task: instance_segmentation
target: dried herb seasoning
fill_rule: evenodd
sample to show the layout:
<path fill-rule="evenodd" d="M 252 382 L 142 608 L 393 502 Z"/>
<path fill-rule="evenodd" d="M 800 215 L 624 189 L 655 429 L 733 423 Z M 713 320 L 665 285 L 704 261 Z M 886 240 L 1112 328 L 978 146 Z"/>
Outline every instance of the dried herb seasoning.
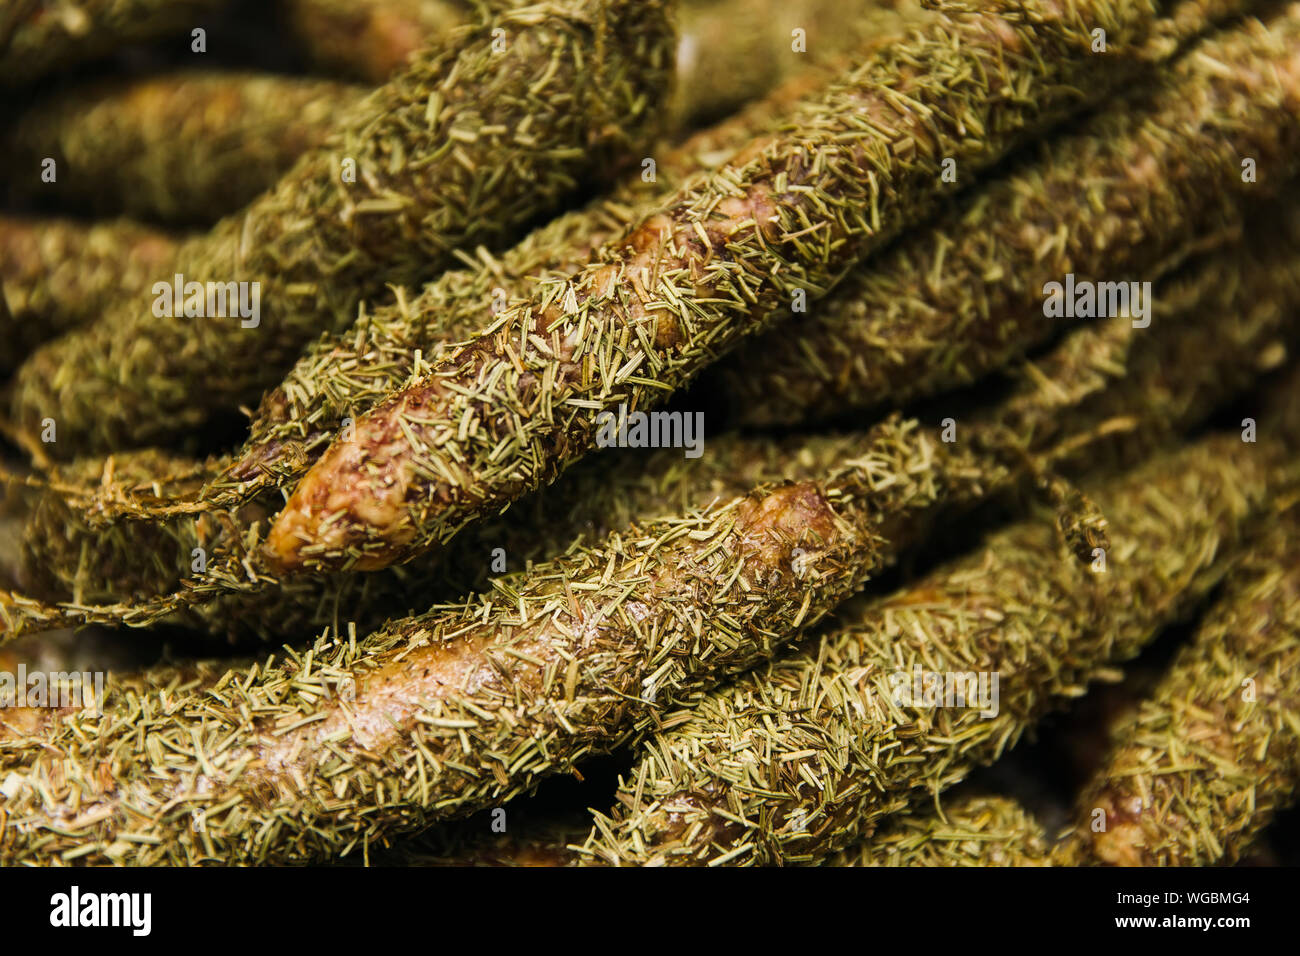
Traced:
<path fill-rule="evenodd" d="M 187 497 L 207 471 L 197 463 L 138 459 L 145 467 L 129 473 L 124 460 L 112 459 L 115 475 L 105 481 L 103 461 L 62 471 L 24 530 L 28 596 L 73 604 L 64 610 L 10 596 L 1 604 L 15 632 L 86 621 L 148 623 L 183 607 L 203 629 L 283 635 L 320 628 L 339 618 L 367 622 L 370 608 L 419 606 L 446 592 L 446 568 L 482 567 L 482 556 L 501 546 L 518 562 L 548 556 L 539 543 L 550 539 L 554 555 L 585 527 L 596 534 L 688 502 L 685 489 L 698 486 L 709 494 L 736 493 L 760 481 L 814 477 L 828 472 L 856 435 L 832 439 L 813 436 L 783 441 L 725 436 L 711 440 L 708 456 L 693 464 L 669 448 L 649 462 L 600 456 L 522 506 L 473 527 L 444 553 L 382 576 L 279 579 L 260 563 L 259 537 L 276 503 L 272 497 L 236 508 L 100 527 L 85 518 L 84 504 L 70 505 L 65 487 L 94 487 L 94 508 L 142 509 L 148 516 L 155 501 Z M 1252 214 L 1257 227 L 1248 242 L 1193 260 L 1159 286 L 1151 327 L 1137 330 L 1124 318 L 1080 328 L 1055 349 L 1021 369 L 1008 396 L 984 409 L 960 408 L 961 440 L 1010 460 L 1038 459 L 1040 469 L 1130 465 L 1198 422 L 1279 362 L 1296 333 L 1295 318 L 1300 302 L 1300 207 L 1293 202 Z M 1075 514 L 1068 489 L 1048 477 L 1048 496 Z M 202 545 L 210 560 L 203 576 L 192 575 L 187 555 Z M 455 577 L 463 587 L 480 586 L 481 577 Z M 159 541 L 173 542 L 160 563 L 155 550 Z M 89 608 L 87 598 L 111 602 Z M 135 601 L 111 603 L 128 593 Z"/>
<path fill-rule="evenodd" d="M 944 802 L 939 810 L 916 809 L 895 814 L 885 819 L 876 834 L 826 860 L 822 865 L 835 866 L 899 867 L 904 866 L 939 867 L 1050 866 L 1050 842 L 1043 828 L 1023 806 L 1011 798 L 996 796 L 964 796 Z"/>
<path fill-rule="evenodd" d="M 254 439 L 232 470 L 241 493 L 248 496 L 259 487 L 237 480 L 257 468 L 283 482 L 303 470 L 317 448 L 334 431 L 345 414 L 358 411 L 409 376 L 418 358 L 427 363 L 452 340 L 481 323 L 489 288 L 512 288 L 512 273 L 528 272 L 549 253 L 553 265 L 571 265 L 585 254 L 592 241 L 580 242 L 575 250 L 560 240 L 589 234 L 599 239 L 611 228 L 608 207 L 589 211 L 589 226 L 579 214 L 564 217 L 509 254 L 480 266 L 476 275 L 455 273 L 426 290 L 426 296 L 363 317 L 354 331 L 321 339 L 301 362 L 282 387 L 268 396 L 254 425 Z M 660 163 L 661 178 L 670 182 L 686 170 L 708 165 L 714 152 L 729 151 L 753 130 L 772 123 L 772 115 L 789 96 L 788 92 L 770 104 L 689 143 Z M 223 479 L 221 492 L 228 492 L 231 484 Z M 797 80 L 786 88 L 799 89 Z"/>
<path fill-rule="evenodd" d="M 997 429 L 1007 440 L 1029 449 L 1052 447 L 1044 465 L 1068 472 L 1101 456 L 1116 464 L 1131 463 L 1198 423 L 1285 361 L 1296 346 L 1300 305 L 1300 205 L 1293 187 L 1275 208 L 1250 210 L 1251 233 L 1245 240 L 1191 260 L 1156 287 L 1151 327 L 1139 330 L 1123 318 L 1079 329 L 1045 357 L 1027 366 L 1018 385 L 998 409 Z"/>
<path fill-rule="evenodd" d="M 965 795 L 945 801 L 938 809 L 912 806 L 885 819 L 876 833 L 824 862 L 829 866 L 1044 866 L 1050 864 L 1050 844 L 1041 826 L 1018 802 L 1006 797 Z M 429 867 L 559 867 L 580 865 L 582 858 L 574 850 L 588 831 L 588 821 L 575 815 L 553 815 L 537 820 L 512 808 L 510 832 L 494 835 L 487 824 L 473 831 L 464 825 L 438 827 L 398 844 L 382 856 L 381 864 Z"/>
<path fill-rule="evenodd" d="M 165 842 L 143 850 L 114 836 L 121 828 L 119 783 L 88 781 L 76 770 L 83 758 L 54 759 L 90 736 L 109 748 L 129 748 L 136 732 L 117 724 L 123 744 L 111 745 L 69 713 L 27 726 L 27 739 L 6 741 L 4 767 L 94 811 L 77 841 L 33 837 L 46 851 L 122 860 L 324 858 L 355 845 L 508 799 L 547 775 L 651 726 L 666 726 L 660 707 L 699 696 L 711 681 L 765 658 L 923 532 L 940 504 L 977 500 L 1009 476 L 905 423 L 889 422 L 858 442 L 869 454 L 843 459 L 826 483 L 790 483 L 614 535 L 595 547 L 581 545 L 525 574 L 495 580 L 488 595 L 388 626 L 363 641 L 322 636 L 307 659 L 300 652 L 222 681 L 232 696 L 219 705 L 195 688 L 188 696 L 167 695 L 168 716 L 150 724 L 152 734 L 190 740 L 197 720 L 213 742 L 241 740 L 234 764 L 248 757 L 273 771 L 226 779 L 208 806 L 236 800 L 228 834 L 215 836 L 206 816 L 207 838 L 190 837 L 178 812 L 148 825 Z M 1150 510 L 1181 548 L 1197 521 L 1211 526 L 1217 540 L 1230 540 L 1237 520 L 1266 497 L 1265 454 L 1239 461 L 1220 446 L 1189 452 L 1173 472 L 1205 494 L 1205 505 L 1187 508 L 1183 524 L 1167 521 L 1163 507 Z M 112 685 L 110 703 L 136 685 L 129 703 L 111 703 L 104 721 L 149 704 L 175 677 L 161 671 Z M 277 831 L 262 828 L 252 845 L 233 834 L 248 821 L 244 786 L 282 795 L 287 803 L 273 801 Z M 133 764 L 159 808 L 197 778 Z M 288 687 L 316 686 L 302 676 L 304 658 L 325 666 L 325 679 L 348 688 L 327 699 L 317 691 L 293 696 Z M 34 834 L 51 821 L 14 814 L 12 832 Z M 1056 559 L 1059 532 L 1031 524 Z M 1137 481 L 1153 495 L 1168 490 L 1158 482 Z M 1043 582 L 1041 557 L 1031 562 L 1034 582 Z M 380 789 L 389 795 L 381 810 L 371 804 Z M 276 716 L 283 734 L 255 715 Z M 347 727 L 367 729 L 354 739 Z"/>
<path fill-rule="evenodd" d="M 125 220 L 87 224 L 74 220 L 0 216 L 0 286 L 12 316 L 0 328 L 0 372 L 12 371 L 39 343 L 89 322 L 121 298 L 142 294 L 169 265 L 177 243 L 171 235 Z"/>
<path fill-rule="evenodd" d="M 289 23 L 318 65 L 342 56 L 376 77 L 421 46 L 373 102 L 410 92 L 408 124 L 346 109 L 341 128 L 376 145 L 360 191 L 383 207 L 275 205 L 286 226 L 259 262 L 297 303 L 278 359 L 291 373 L 263 398 L 245 447 L 198 461 L 180 450 L 215 446 L 217 421 L 258 394 L 203 396 L 174 446 L 82 453 L 167 436 L 153 424 L 166 394 L 139 370 L 190 382 L 231 372 L 177 326 L 155 344 L 121 303 L 149 291 L 148 236 L 130 223 L 0 223 L 18 254 L 0 268 L 0 326 L 16 359 L 30 347 L 22 323 L 79 322 L 93 300 L 130 340 L 99 368 L 132 408 L 85 427 L 91 412 L 39 442 L 33 417 L 0 428 L 31 460 L 0 464 L 0 589 L 0 671 L 92 657 L 111 672 L 102 706 L 5 707 L 0 725 L 0 864 L 318 863 L 447 865 L 1007 865 L 1236 862 L 1295 792 L 1300 766 L 1294 685 L 1300 375 L 1240 397 L 1290 360 L 1300 339 L 1299 3 L 1006 0 L 885 0 L 823 11 L 809 31 L 809 65 L 774 95 L 673 150 L 649 135 L 765 81 L 742 63 L 715 88 L 665 96 L 670 64 L 636 79 L 606 16 L 613 0 L 360 0 L 288 0 Z M 437 87 L 482 122 L 480 79 L 416 76 L 421 62 L 492 71 L 456 37 L 498 42 L 495 24 L 562 20 L 582 61 L 525 77 L 602 82 L 614 56 L 624 99 L 645 93 L 636 121 L 596 114 L 566 126 L 602 140 L 615 190 L 578 209 L 553 181 L 535 218 L 438 246 L 429 204 L 440 157 L 384 153 L 380 127 L 429 143 L 441 104 L 417 109 L 413 90 Z M 954 785 L 1016 745 L 1044 714 L 1108 681 L 1165 626 L 1198 615 L 1217 599 L 1167 673 L 1125 685 L 1134 705 L 1056 847 L 1022 804 Z M 768 357 L 724 359 L 716 383 L 749 372 L 732 397 L 746 423 L 800 424 L 823 414 L 828 380 L 866 431 L 723 433 L 711 415 L 707 446 L 591 453 L 597 414 L 649 410 L 739 344 L 786 352 L 787 397 Z M 906 302 L 858 341 L 865 357 L 806 388 L 788 343 L 750 336 L 805 306 L 824 321 L 843 295 L 894 308 L 869 278 L 889 275 L 950 320 Z M 1038 299 L 1058 270 L 1079 282 L 1139 280 L 1142 294 L 1072 328 Z M 711 69 L 774 42 L 820 0 L 800 0 L 713 41 Z M 598 784 L 619 753 L 618 793 L 540 817 L 523 797 L 558 772 Z M 234 638 L 258 658 L 150 663 L 175 625 Z M 303 476 L 334 498 L 284 554 L 285 503 Z M 234 262 L 251 248 L 230 220 L 191 242 L 192 263 Z M 536 173 L 478 150 L 493 130 L 473 142 L 443 138 L 488 183 Z M 0 86 L 9 40 L 55 5 L 21 2 L 0 13 Z M 158 634 L 69 631 L 8 643 L 17 634 L 87 622 L 165 627 Z M 327 470 L 359 432 L 379 459 Z M 639 52 L 671 48 L 665 0 Z M 382 284 L 416 258 L 458 268 Z M 687 11 L 688 24 L 727 18 L 730 0 Z M 853 596 L 897 561 L 903 583 Z M 895 43 L 870 30 L 902 17 L 915 27 Z M 308 330 L 307 306 L 348 304 Z M 16 383 L 19 408 L 41 373 L 33 363 Z M 563 148 L 549 159 L 567 176 L 581 162 Z M 1189 48 L 1189 41 L 1229 17 L 1238 25 Z M 774 47 L 771 74 L 803 61 Z M 846 67 L 834 45 L 854 46 L 862 67 Z M 509 229 L 542 227 L 511 250 Z M 278 262 L 321 261 L 281 277 Z M 659 176 L 637 175 L 643 149 Z M 492 833 L 508 803 L 510 835 Z M 688 32 L 676 69 L 690 71 Z M 942 391 L 984 377 L 979 391 Z"/>
<path fill-rule="evenodd" d="M 137 502 L 147 495 L 187 493 L 207 472 L 203 462 L 148 452 L 82 462 L 55 472 L 57 484 L 34 505 L 21 534 L 23 592 L 46 604 L 4 600 L 8 629 L 15 633 L 88 622 L 146 624 L 172 619 L 215 634 L 292 639 L 344 621 L 374 627 L 403 608 L 422 608 L 487 586 L 497 548 L 511 570 L 564 553 L 573 542 L 594 541 L 635 522 L 662 515 L 687 514 L 718 499 L 727 500 L 762 483 L 817 478 L 843 459 L 862 436 L 807 436 L 783 440 L 762 436 L 723 435 L 711 440 L 707 457 L 689 462 L 675 449 L 665 449 L 646 458 L 595 459 L 571 470 L 550 492 L 520 501 L 510 511 L 467 532 L 444 555 L 378 575 L 346 575 L 278 581 L 254 564 L 256 550 L 245 539 L 258 515 L 257 504 L 162 521 L 120 522 L 106 529 L 87 526 L 59 489 L 67 484 L 95 484 L 104 498 Z M 205 548 L 208 568 L 200 576 L 193 569 L 196 547 Z"/>
<path fill-rule="evenodd" d="M 249 496 L 268 483 L 286 485 L 301 475 L 348 418 L 370 408 L 490 320 L 496 297 L 510 298 L 547 277 L 565 275 L 577 268 L 589 252 L 625 227 L 628 208 L 599 201 L 580 211 L 562 214 L 498 257 L 481 250 L 477 265 L 446 272 L 412 298 L 402 291 L 392 305 L 363 306 L 356 324 L 334 334 L 326 334 L 311 344 L 280 385 L 265 395 L 254 418 L 249 441 L 223 473 L 216 476 L 204 498 L 214 502 Z"/>
<path fill-rule="evenodd" d="M 267 536 L 267 558 L 283 572 L 333 568 L 375 569 L 409 558 L 452 537 L 460 528 L 553 478 L 596 444 L 598 416 L 621 406 L 640 411 L 661 401 L 724 351 L 789 304 L 798 289 L 815 297 L 828 291 L 845 270 L 932 207 L 946 157 L 975 173 L 1082 101 L 1132 79 L 1146 59 L 1092 54 L 1092 28 L 1105 28 L 1114 43 L 1141 50 L 1170 27 L 1152 4 L 1098 2 L 1069 8 L 1031 3 L 936 20 L 886 48 L 823 95 L 811 99 L 766 143 L 709 176 L 693 180 L 639 226 L 568 280 L 548 282 L 530 300 L 508 307 L 479 337 L 436 365 L 425 377 L 359 418 L 345 440 L 337 440 L 299 484 Z"/>
<path fill-rule="evenodd" d="M 598 862 L 690 865 L 813 862 L 854 843 L 908 798 L 937 794 L 1006 751 L 1050 706 L 1083 693 L 1094 669 L 1132 656 L 1163 627 L 1191 611 L 1222 577 L 1243 537 L 1271 516 L 1273 497 L 1300 478 L 1278 436 L 1252 446 L 1235 435 L 1218 435 L 1153 460 L 1132 473 L 1091 489 L 1107 517 L 1110 539 L 1104 574 L 1064 553 L 1054 528 L 1034 520 L 994 534 L 982 547 L 891 595 L 849 604 L 814 641 L 719 690 L 683 700 L 682 710 L 662 717 L 667 729 L 648 740 L 638 765 L 624 778 L 613 815 L 599 819 L 582 851 Z M 957 694 L 950 695 L 953 674 L 977 677 Z M 933 699 L 923 696 L 922 680 L 939 688 Z"/>
<path fill-rule="evenodd" d="M 140 452 L 118 454 L 104 459 L 83 460 L 53 470 L 48 480 L 52 482 L 33 503 L 22 534 L 21 584 L 26 593 L 75 605 L 140 601 L 156 596 L 160 589 L 176 588 L 183 576 L 194 573 L 193 550 L 209 544 L 212 537 L 229 531 L 228 525 L 199 519 L 135 522 L 106 532 L 92 531 L 79 523 L 77 509 L 70 507 L 61 491 L 62 487 L 95 487 L 100 495 L 138 500 L 142 497 L 192 492 L 208 474 L 204 463 L 152 449 Z M 256 520 L 255 508 L 248 506 L 240 516 L 246 524 Z"/>
<path fill-rule="evenodd" d="M 536 566 L 527 574 L 494 579 L 491 592 L 388 625 L 366 637 L 324 635 L 311 648 L 183 690 L 169 671 L 109 680 L 104 714 L 40 712 L 22 734 L 0 741 L 0 772 L 33 784 L 10 802 L 0 861 L 300 861 L 333 857 L 361 844 L 498 803 L 530 789 L 543 778 L 617 744 L 657 707 L 643 695 L 667 699 L 760 660 L 851 592 L 923 530 L 941 502 L 981 497 L 991 476 L 965 452 L 940 445 L 911 424 L 889 421 L 873 431 L 827 482 L 769 486 L 686 515 L 650 522 Z M 108 779 L 95 772 L 107 752 L 120 772 Z M 149 754 L 138 751 L 142 719 L 148 725 Z M 201 832 L 193 831 L 191 810 L 204 815 Z"/>
<path fill-rule="evenodd" d="M 1079 824 L 1057 852 L 1059 862 L 1143 866 L 1203 866 L 1235 863 L 1277 813 L 1294 802 L 1300 775 L 1300 700 L 1295 679 L 1300 660 L 1300 524 L 1293 509 L 1252 548 L 1188 646 L 1182 649 L 1149 698 L 1115 730 L 1113 749 L 1079 800 Z"/>
<path fill-rule="evenodd" d="M 613 195 L 596 200 L 580 211 L 563 214 L 497 257 L 480 247 L 470 267 L 450 271 L 418 293 L 400 293 L 394 306 L 363 307 L 359 320 L 345 331 L 324 334 L 311 344 L 282 384 L 265 395 L 253 419 L 250 439 L 233 459 L 214 463 L 209 483 L 201 495 L 141 495 L 138 488 L 114 484 L 107 494 L 99 486 L 99 465 L 89 464 L 91 483 L 78 491 L 74 474 L 64 474 L 58 486 L 75 523 L 92 529 L 125 517 L 135 520 L 205 513 L 251 501 L 270 487 L 283 487 L 303 473 L 351 413 L 355 415 L 399 387 L 419 369 L 480 327 L 499 293 L 517 292 L 553 273 L 572 272 L 593 249 L 625 227 L 639 206 L 695 173 L 714 166 L 776 121 L 793 100 L 827 82 L 827 75 L 810 73 L 786 82 L 764 100 L 670 148 L 659 150 L 655 180 L 647 184 L 639 174 L 623 182 Z M 190 471 L 190 464 L 174 462 L 171 466 Z"/>
<path fill-rule="evenodd" d="M 70 88 L 33 104 L 18 116 L 0 141 L 4 157 L 3 175 L 12 199 L 31 200 L 50 208 L 100 216 L 123 215 L 175 225 L 207 224 L 242 207 L 278 180 L 302 153 L 321 144 L 337 125 L 338 117 L 363 98 L 365 90 L 329 80 L 233 72 L 186 71 Z M 58 178 L 52 183 L 42 179 L 42 163 L 53 158 Z M 168 279 L 167 264 L 156 270 L 153 279 Z"/>
<path fill-rule="evenodd" d="M 69 457 L 176 436 L 208 420 L 213 411 L 252 402 L 293 363 L 302 347 L 321 331 L 350 322 L 358 301 L 387 282 L 408 283 L 435 274 L 456 261 L 452 250 L 481 243 L 493 246 L 574 192 L 580 179 L 614 174 L 658 119 L 656 108 L 669 83 L 673 37 L 666 0 L 570 0 L 511 9 L 481 26 L 468 26 L 415 57 L 404 70 L 347 114 L 326 145 L 306 153 L 272 191 L 181 249 L 170 271 L 192 283 L 243 281 L 240 292 L 258 292 L 262 314 L 255 318 L 208 315 L 201 301 L 192 309 L 205 315 L 158 318 L 158 301 L 127 301 L 96 324 L 35 352 L 16 377 L 12 405 L 14 422 L 30 433 L 48 416 L 57 419 L 61 437 L 50 453 Z"/>
<path fill-rule="evenodd" d="M 159 38 L 169 34 L 184 35 L 190 27 L 201 26 L 203 17 L 229 6 L 229 0 L 14 0 L 0 16 L 0 86 L 22 86 L 69 66 L 110 55 L 123 44 Z"/>
<path fill-rule="evenodd" d="M 719 388 L 732 398 L 736 417 L 745 424 L 790 424 L 889 402 L 897 403 L 974 381 L 1016 354 L 1041 343 L 1070 320 L 1045 316 L 1043 285 L 1073 275 L 1077 282 L 1155 280 L 1182 255 L 1240 227 L 1239 198 L 1269 196 L 1296 174 L 1300 145 L 1300 69 L 1292 53 L 1300 41 L 1300 7 L 1291 4 L 1262 23 L 1251 21 L 1212 37 L 1166 70 L 1154 88 L 1145 87 L 1099 114 L 1078 133 L 1048 140 L 1012 174 L 967 195 L 953 211 L 855 272 L 828 297 L 767 334 L 746 343 L 717 370 Z M 1255 162 L 1255 176 L 1243 183 L 1243 157 Z"/>
<path fill-rule="evenodd" d="M 671 149 L 659 150 L 652 184 L 638 174 L 623 182 L 614 193 L 555 219 L 497 257 L 480 249 L 471 267 L 446 273 L 417 294 L 400 294 L 394 304 L 364 310 L 356 323 L 340 333 L 323 335 L 311 345 L 280 386 L 265 395 L 252 424 L 250 439 L 223 474 L 216 478 L 203 497 L 212 503 L 244 499 L 271 482 L 284 486 L 302 475 L 338 431 L 344 420 L 371 408 L 492 321 L 493 313 L 547 282 L 574 274 L 597 248 L 623 231 L 645 206 L 692 175 L 714 167 L 777 122 L 792 100 L 827 80 L 823 75 L 799 77 L 730 119 L 698 133 Z"/>

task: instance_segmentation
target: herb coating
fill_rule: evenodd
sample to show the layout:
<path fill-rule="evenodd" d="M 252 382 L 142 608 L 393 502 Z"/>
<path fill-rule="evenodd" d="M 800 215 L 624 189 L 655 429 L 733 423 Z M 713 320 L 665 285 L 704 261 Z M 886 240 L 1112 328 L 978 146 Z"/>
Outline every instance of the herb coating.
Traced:
<path fill-rule="evenodd" d="M 1186 254 L 1240 228 L 1240 200 L 1274 193 L 1298 172 L 1300 138 L 1300 7 L 1292 5 L 1261 24 L 1254 20 L 1206 39 L 1164 71 L 1158 83 L 1105 110 L 1078 133 L 1049 140 L 1017 172 L 972 193 L 936 225 L 911 236 L 883 256 L 865 264 L 826 298 L 767 334 L 745 343 L 717 372 L 740 422 L 747 424 L 789 424 L 843 413 L 845 409 L 895 403 L 969 384 L 1016 355 L 1044 341 L 1068 321 L 1043 315 L 1043 285 L 1073 273 L 1080 281 L 1158 277 Z M 1243 184 L 1242 157 L 1256 160 L 1259 180 Z"/>
<path fill-rule="evenodd" d="M 1265 535 L 1229 581 L 1227 591 L 1202 622 L 1191 644 L 1182 649 L 1150 697 L 1115 730 L 1113 750 L 1079 801 L 1081 823 L 1057 853 L 1061 862 L 1138 866 L 1200 866 L 1234 864 L 1276 814 L 1294 802 L 1300 774 L 1300 699 L 1294 678 L 1300 663 L 1300 526 L 1293 511 Z M 1105 830 L 1093 827 L 1095 808 L 1104 812 Z"/>
<path fill-rule="evenodd" d="M 191 281 L 259 281 L 263 314 L 257 327 L 245 327 L 238 317 L 189 316 L 158 318 L 149 299 L 131 300 L 87 329 L 37 350 L 16 376 L 11 412 L 17 425 L 32 433 L 44 417 L 56 417 L 62 438 L 53 450 L 61 455 L 142 446 L 205 423 L 214 411 L 252 403 L 293 364 L 303 346 L 321 331 L 351 322 L 358 300 L 389 282 L 406 283 L 436 274 L 456 260 L 452 250 L 477 244 L 499 245 L 525 224 L 572 194 L 583 177 L 613 174 L 655 120 L 655 106 L 666 91 L 673 35 L 666 0 L 570 0 L 513 9 L 481 26 L 468 26 L 413 58 L 405 69 L 347 113 L 328 143 L 305 154 L 277 185 L 247 208 L 181 248 L 171 270 Z M 508 42 L 497 52 L 492 31 L 500 29 Z"/>
<path fill-rule="evenodd" d="M 1037 1 L 1014 5 L 1014 19 L 997 3 L 977 15 L 943 16 L 883 49 L 823 95 L 811 97 L 774 136 L 711 175 L 692 180 L 635 229 L 570 279 L 547 282 L 531 299 L 503 311 L 488 329 L 399 393 L 356 420 L 355 433 L 340 437 L 300 482 L 267 537 L 267 559 L 282 570 L 385 567 L 445 542 L 467 524 L 552 479 L 596 444 L 598 414 L 615 408 L 644 409 L 660 402 L 746 335 L 762 327 L 800 291 L 824 296 L 846 269 L 933 207 L 945 157 L 955 157 L 960 167 L 977 172 L 1081 102 L 1133 77 L 1142 60 L 1091 54 L 1090 27 L 1103 26 L 1116 43 L 1141 48 L 1163 21 L 1152 4 L 1097 2 L 1061 7 Z"/>
<path fill-rule="evenodd" d="M 143 294 L 175 255 L 176 240 L 167 234 L 124 219 L 90 224 L 64 219 L 16 217 L 0 215 L 0 248 L 5 252 L 0 264 L 0 285 L 13 317 L 0 329 L 0 371 L 12 371 L 39 343 L 91 321 L 121 298 Z"/>
<path fill-rule="evenodd" d="M 1221 578 L 1236 545 L 1265 515 L 1284 478 L 1281 447 L 1244 445 L 1236 436 L 1218 436 L 1161 458 L 1094 492 L 1106 515 L 1112 542 L 1103 574 L 1065 554 L 1052 527 L 1036 520 L 997 533 L 981 548 L 888 597 L 854 602 L 812 643 L 687 704 L 683 712 L 665 717 L 666 730 L 647 741 L 639 763 L 623 781 L 614 815 L 599 819 L 583 850 L 598 863 L 696 865 L 815 862 L 869 834 L 873 823 L 913 799 L 940 792 L 1006 751 L 1053 703 L 1084 693 L 1092 669 L 1133 656 L 1164 625 L 1189 612 Z M 1000 674 L 1000 702 L 996 713 L 896 699 L 893 675 L 923 673 Z"/>
<path fill-rule="evenodd" d="M 123 215 L 173 225 L 207 224 L 242 207 L 277 181 L 303 152 L 324 142 L 340 115 L 363 97 L 363 89 L 327 80 L 220 71 L 186 71 L 67 90 L 36 102 L 18 117 L 3 136 L 4 174 L 12 198 L 30 199 L 71 212 L 101 216 Z M 58 177 L 53 184 L 40 180 L 41 163 L 46 157 L 56 160 Z M 169 278 L 163 265 L 153 278 Z"/>

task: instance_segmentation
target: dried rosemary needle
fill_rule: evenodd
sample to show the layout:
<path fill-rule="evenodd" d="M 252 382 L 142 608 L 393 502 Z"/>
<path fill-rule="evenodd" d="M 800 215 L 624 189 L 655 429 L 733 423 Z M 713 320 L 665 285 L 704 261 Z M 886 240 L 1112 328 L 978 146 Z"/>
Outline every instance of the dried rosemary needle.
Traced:
<path fill-rule="evenodd" d="M 1295 801 L 1300 775 L 1300 692 L 1295 681 L 1300 659 L 1300 522 L 1293 508 L 1252 548 L 1188 646 L 1182 649 L 1149 698 L 1117 728 L 1112 752 L 1078 801 L 1080 822 L 1058 853 L 1062 862 L 1141 866 L 1203 866 L 1235 863 L 1276 814 Z"/>
<path fill-rule="evenodd" d="M 87 224 L 74 220 L 0 216 L 0 286 L 12 316 L 0 329 L 0 371 L 12 371 L 39 343 L 91 321 L 120 299 L 143 294 L 168 265 L 175 253 L 176 241 L 172 236 L 126 220 Z"/>
<path fill-rule="evenodd" d="M 182 35 L 190 28 L 201 25 L 202 16 L 227 8 L 230 0 L 52 0 L 11 0 L 6 11 L 0 11 L 0 86 L 25 86 L 44 76 L 85 61 L 100 58 L 117 51 L 123 44 L 159 38 L 169 34 Z"/>
<path fill-rule="evenodd" d="M 320 331 L 349 323 L 359 300 L 385 285 L 427 279 L 453 263 L 456 248 L 502 244 L 516 231 L 572 194 L 581 180 L 614 175 L 653 126 L 670 77 L 673 37 L 666 0 L 561 0 L 508 10 L 483 25 L 460 28 L 438 46 L 422 49 L 400 73 L 346 114 L 325 146 L 308 151 L 271 191 L 181 249 L 163 281 L 179 274 L 182 291 L 125 303 L 93 325 L 38 350 L 16 375 L 12 418 L 31 436 L 46 418 L 56 419 L 59 437 L 48 453 L 65 459 L 183 434 L 220 410 L 255 402 Z M 204 296 L 207 282 L 225 294 Z"/>
<path fill-rule="evenodd" d="M 1300 63 L 1293 52 L 1300 44 L 1300 6 L 1291 4 L 1261 23 L 1253 20 L 1211 37 L 1160 75 L 1158 83 L 1124 98 L 1091 120 L 1081 131 L 1045 141 L 1014 173 L 968 194 L 938 222 L 861 267 L 830 296 L 738 349 L 718 371 L 718 383 L 743 424 L 786 424 L 907 400 L 968 384 L 1073 321 L 1071 314 L 1046 315 L 1044 285 L 1073 275 L 1075 283 L 1154 281 L 1184 254 L 1240 227 L 1239 199 L 1270 197 L 1300 169 Z"/>
<path fill-rule="evenodd" d="M 975 552 L 886 597 L 853 602 L 812 642 L 716 691 L 682 701 L 683 711 L 662 717 L 667 729 L 647 741 L 640 762 L 623 781 L 615 811 L 598 821 L 582 851 L 597 863 L 702 865 L 814 862 L 855 842 L 911 797 L 936 794 L 1002 754 L 1053 704 L 1082 693 L 1093 669 L 1133 656 L 1161 627 L 1191 610 L 1219 582 L 1239 541 L 1269 515 L 1271 498 L 1297 476 L 1284 468 L 1285 443 L 1276 436 L 1255 446 L 1221 434 L 1155 460 L 1135 472 L 1092 489 L 1107 517 L 1111 547 L 1102 551 L 1105 572 L 1066 555 L 1051 525 L 1034 520 L 997 533 Z"/>
<path fill-rule="evenodd" d="M 364 96 L 363 89 L 327 80 L 233 72 L 189 71 L 74 87 L 34 103 L 18 116 L 0 141 L 4 158 L 2 173 L 12 199 L 32 200 L 46 207 L 99 216 L 123 215 L 170 224 L 206 224 L 243 207 L 285 174 L 300 154 L 323 143 L 343 113 Z M 55 181 L 44 180 L 46 161 L 54 160 Z M 154 272 L 152 279 L 168 279 L 167 263 Z M 142 296 L 124 301 L 149 301 Z"/>
<path fill-rule="evenodd" d="M 997 3 L 972 16 L 941 17 L 882 50 L 826 93 L 809 99 L 777 134 L 710 176 L 693 179 L 624 239 L 608 246 L 574 277 L 547 283 L 529 299 L 510 305 L 475 339 L 436 365 L 426 376 L 359 418 L 300 482 L 267 536 L 267 559 L 281 571 L 335 568 L 375 569 L 409 558 L 451 538 L 461 527 L 554 479 L 563 468 L 596 446 L 602 413 L 645 409 L 661 401 L 745 335 L 761 327 L 797 294 L 822 295 L 853 264 L 933 207 L 946 157 L 972 173 L 993 163 L 1018 142 L 1090 96 L 1099 96 L 1134 76 L 1144 58 L 1092 54 L 1093 27 L 1137 51 L 1167 24 L 1151 4 L 1095 2 L 1060 9 L 1057 5 L 1014 3 L 1013 18 Z"/>

